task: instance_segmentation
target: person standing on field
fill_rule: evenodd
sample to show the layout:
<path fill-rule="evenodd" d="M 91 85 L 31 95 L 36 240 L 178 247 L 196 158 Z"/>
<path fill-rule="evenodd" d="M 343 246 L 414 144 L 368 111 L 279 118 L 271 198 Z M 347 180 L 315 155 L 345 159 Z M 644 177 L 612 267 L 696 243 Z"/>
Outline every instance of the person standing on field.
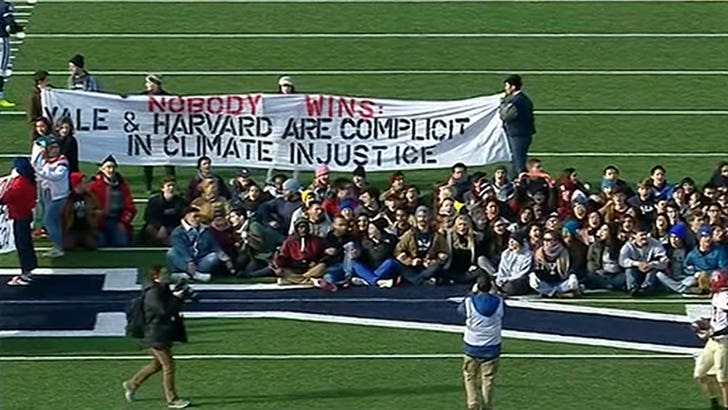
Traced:
<path fill-rule="evenodd" d="M 511 75 L 504 80 L 504 86 L 505 96 L 502 100 L 499 110 L 499 115 L 503 122 L 503 126 L 507 135 L 512 156 L 513 177 L 515 177 L 526 170 L 526 164 L 528 155 L 528 151 L 532 142 L 532 136 L 536 133 L 532 101 L 522 90 L 522 78 L 518 75 Z"/>
<path fill-rule="evenodd" d="M 153 96 L 158 95 L 165 96 L 170 94 L 163 88 L 163 79 L 161 75 L 157 74 L 148 74 L 145 78 L 145 90 L 140 94 Z M 152 188 L 153 186 L 153 166 L 147 165 L 143 167 L 145 187 L 150 196 L 154 193 Z M 172 165 L 164 165 L 166 176 L 176 177 L 175 167 Z"/>
<path fill-rule="evenodd" d="M 471 294 L 467 295 L 458 307 L 458 311 L 465 317 L 463 376 L 466 394 L 467 410 L 494 410 L 493 392 L 494 388 L 494 379 L 499 367 L 499 357 L 501 353 L 501 344 L 502 320 L 504 313 L 504 303 L 501 297 L 491 293 L 491 279 L 485 275 L 478 277 Z"/>

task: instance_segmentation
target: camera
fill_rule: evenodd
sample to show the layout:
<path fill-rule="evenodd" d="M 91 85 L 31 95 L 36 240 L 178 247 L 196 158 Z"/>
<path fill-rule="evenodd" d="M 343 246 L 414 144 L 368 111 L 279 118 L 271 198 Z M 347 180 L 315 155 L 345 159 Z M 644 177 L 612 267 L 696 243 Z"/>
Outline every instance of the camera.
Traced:
<path fill-rule="evenodd" d="M 172 290 L 173 294 L 184 301 L 188 301 L 199 302 L 200 298 L 200 294 L 191 287 L 187 282 L 183 280 L 178 283 Z"/>

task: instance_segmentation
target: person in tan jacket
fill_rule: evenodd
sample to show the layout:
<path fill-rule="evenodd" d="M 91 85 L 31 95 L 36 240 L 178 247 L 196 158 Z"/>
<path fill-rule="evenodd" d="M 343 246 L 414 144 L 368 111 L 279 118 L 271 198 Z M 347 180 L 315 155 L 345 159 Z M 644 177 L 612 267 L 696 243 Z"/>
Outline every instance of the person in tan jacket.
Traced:
<path fill-rule="evenodd" d="M 226 215 L 230 212 L 231 207 L 227 199 L 219 194 L 217 182 L 212 178 L 204 178 L 200 184 L 201 195 L 193 200 L 190 205 L 199 209 L 200 218 L 203 223 L 208 224 L 211 222 L 216 211 L 221 211 Z"/>
<path fill-rule="evenodd" d="M 395 248 L 394 255 L 402 267 L 401 271 L 404 279 L 412 284 L 418 285 L 424 283 L 435 285 L 449 256 L 449 249 L 446 237 L 435 229 L 431 212 L 426 206 L 419 206 L 415 212 L 416 226 L 411 229 L 403 235 Z"/>
<path fill-rule="evenodd" d="M 63 232 L 63 245 L 65 250 L 82 248 L 87 249 L 95 249 L 97 246 L 98 228 L 98 222 L 101 215 L 101 211 L 97 202 L 93 195 L 87 192 L 84 173 L 77 172 L 73 172 L 70 177 L 72 190 L 67 199 L 61 211 L 61 224 Z"/>

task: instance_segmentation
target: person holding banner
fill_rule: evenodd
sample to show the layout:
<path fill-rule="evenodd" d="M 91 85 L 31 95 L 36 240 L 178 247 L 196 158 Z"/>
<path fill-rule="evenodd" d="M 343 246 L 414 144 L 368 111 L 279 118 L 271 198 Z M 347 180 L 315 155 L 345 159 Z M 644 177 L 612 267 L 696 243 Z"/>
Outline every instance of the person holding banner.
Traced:
<path fill-rule="evenodd" d="M 68 89 L 73 90 L 91 92 L 101 92 L 102 90 L 98 81 L 95 76 L 92 76 L 85 68 L 85 59 L 83 55 L 77 54 L 70 59 L 68 64 L 70 75 L 67 82 Z"/>
<path fill-rule="evenodd" d="M 522 78 L 518 75 L 511 75 L 504 80 L 504 89 L 506 96 L 502 99 L 499 113 L 505 130 L 507 135 L 512 156 L 512 164 L 514 177 L 525 171 L 529 148 L 532 142 L 532 136 L 536 133 L 533 112 L 533 104 L 529 97 L 522 90 Z"/>
<path fill-rule="evenodd" d="M 14 242 L 20 264 L 21 274 L 13 277 L 6 285 L 10 286 L 26 286 L 32 282 L 32 272 L 38 265 L 31 234 L 31 226 L 33 219 L 33 209 L 36 203 L 37 195 L 35 172 L 28 159 L 24 157 L 17 157 L 14 161 L 12 172 L 5 185 L 5 191 L 0 198 L 0 203 L 8 207 L 9 218 L 13 220 L 13 230 Z"/>
<path fill-rule="evenodd" d="M 34 164 L 37 175 L 41 183 L 41 197 L 44 210 L 44 224 L 49 238 L 52 242 L 52 249 L 42 256 L 54 258 L 64 256 L 61 220 L 61 212 L 70 192 L 70 175 L 69 164 L 65 156 L 61 154 L 61 148 L 58 139 L 52 135 L 44 138 L 40 138 L 35 144 L 41 148 L 34 160 Z"/>
<path fill-rule="evenodd" d="M 150 74 L 145 77 L 145 90 L 140 94 L 145 95 L 169 95 L 169 93 L 164 89 L 162 76 L 157 74 Z M 143 169 L 145 186 L 150 196 L 153 192 L 153 166 L 144 166 Z M 175 167 L 171 165 L 166 165 L 165 168 L 166 175 L 174 177 L 176 176 Z"/>

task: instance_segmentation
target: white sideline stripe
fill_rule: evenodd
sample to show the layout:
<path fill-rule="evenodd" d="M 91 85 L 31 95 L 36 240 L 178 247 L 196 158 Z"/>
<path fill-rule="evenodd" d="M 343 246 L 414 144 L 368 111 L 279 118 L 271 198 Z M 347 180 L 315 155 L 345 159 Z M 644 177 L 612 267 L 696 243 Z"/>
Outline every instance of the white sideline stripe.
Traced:
<path fill-rule="evenodd" d="M 583 306 L 563 305 L 555 303 L 547 303 L 533 302 L 518 300 L 506 300 L 506 305 L 514 307 L 561 312 L 578 313 L 627 318 L 652 320 L 683 323 L 690 323 L 691 321 L 684 315 L 670 314 L 621 309 L 605 308 L 601 307 Z"/>
<path fill-rule="evenodd" d="M 282 319 L 378 327 L 400 329 L 437 331 L 441 332 L 462 334 L 464 327 L 462 326 L 365 318 L 280 311 L 252 311 L 248 312 L 185 312 L 184 317 L 191 319 L 242 319 L 247 318 Z M 693 348 L 593 338 L 504 330 L 502 337 L 526 340 L 616 348 L 643 351 L 649 351 L 663 354 L 668 353 L 692 355 L 701 350 Z M 100 325 L 102 321 L 98 314 L 95 331 L 0 331 L 0 338 L 5 337 L 83 337 L 106 336 L 124 336 L 125 314 L 120 312 L 103 313 L 107 316 L 104 320 L 106 324 L 105 332 L 101 332 Z"/>
<path fill-rule="evenodd" d="M 647 2 L 652 3 L 722 3 L 728 0 L 206 0 L 207 3 L 320 3 L 431 3 L 643 3 Z M 88 0 L 43 0 L 43 3 L 161 3 L 172 4 L 199 3 L 199 0 Z"/>
<path fill-rule="evenodd" d="M 284 72 L 291 75 L 349 76 L 354 75 L 507 75 L 517 71 L 520 75 L 567 76 L 581 75 L 610 76 L 628 76 L 645 75 L 668 76 L 684 76 L 688 75 L 723 76 L 728 75 L 728 70 L 682 70 L 678 69 L 670 70 L 612 70 L 606 69 L 596 70 L 586 69 L 580 70 L 576 69 L 568 70 L 521 70 L 517 69 L 509 70 L 455 70 L 451 69 L 409 70 L 374 69 L 362 70 L 276 70 L 218 71 L 211 70 L 199 71 L 182 71 L 162 70 L 156 69 L 158 73 L 169 76 L 278 76 Z M 126 76 L 142 76 L 147 75 L 149 71 L 129 70 L 95 70 L 91 73 L 95 75 Z M 34 71 L 18 71 L 13 74 L 19 76 L 32 76 Z M 48 72 L 52 75 L 67 75 L 67 70 L 57 70 Z"/>
<path fill-rule="evenodd" d="M 104 275 L 103 291 L 122 291 L 140 289 L 136 282 L 139 271 L 135 268 L 38 268 L 33 271 L 33 275 L 51 276 L 52 275 Z M 16 275 L 19 270 L 11 268 L 0 268 L 0 275 Z"/>
<path fill-rule="evenodd" d="M 174 355 L 175 360 L 244 360 L 267 361 L 304 360 L 306 361 L 333 360 L 401 360 L 444 359 L 462 359 L 464 354 L 453 354 L 443 353 L 441 354 L 308 354 L 276 355 L 232 354 L 198 354 Z M 683 359 L 694 358 L 688 354 L 511 354 L 505 353 L 499 357 L 509 359 L 540 359 L 549 360 L 602 359 L 610 360 L 619 359 Z M 67 361 L 116 361 L 149 360 L 149 356 L 141 355 L 117 356 L 0 356 L 0 362 L 44 362 Z"/>
<path fill-rule="evenodd" d="M 28 34 L 26 38 L 52 39 L 298 39 L 376 39 L 399 38 L 541 38 L 558 39 L 581 38 L 728 38 L 728 33 L 34 33 Z"/>
<path fill-rule="evenodd" d="M 103 248 L 98 248 L 94 251 L 107 252 L 137 252 L 146 251 L 150 252 L 155 251 L 166 251 L 170 248 L 166 247 L 112 247 L 101 247 Z M 50 247 L 35 247 L 35 250 L 43 252 L 48 251 L 52 248 Z M 36 271 L 33 271 L 35 275 Z M 99 273 L 93 273 L 96 274 L 101 274 Z"/>
<path fill-rule="evenodd" d="M 666 299 L 631 299 L 625 298 L 603 299 L 542 299 L 539 297 L 532 297 L 516 297 L 512 300 L 526 301 L 531 300 L 536 300 L 540 303 L 544 303 L 548 304 L 552 303 L 565 304 L 587 304 L 594 303 L 617 304 L 684 304 L 689 305 L 702 304 L 706 304 L 710 302 L 710 299 L 706 297 L 687 298 L 681 299 L 674 298 Z"/>

